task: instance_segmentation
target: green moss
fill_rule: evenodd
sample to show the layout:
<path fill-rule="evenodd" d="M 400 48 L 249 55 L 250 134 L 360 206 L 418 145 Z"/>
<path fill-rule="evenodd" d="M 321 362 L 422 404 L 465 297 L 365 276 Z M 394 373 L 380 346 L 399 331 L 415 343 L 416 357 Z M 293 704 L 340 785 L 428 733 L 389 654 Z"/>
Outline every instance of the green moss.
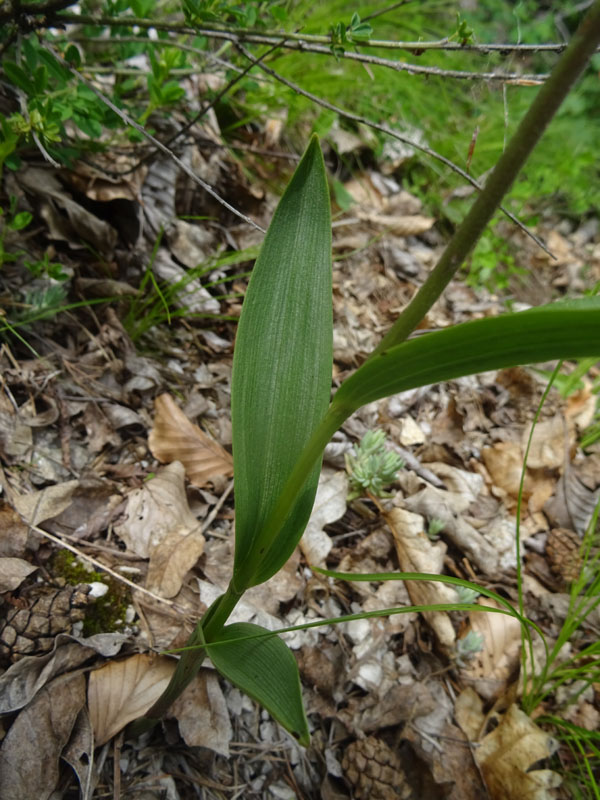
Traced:
<path fill-rule="evenodd" d="M 52 572 L 55 577 L 64 579 L 69 585 L 77 585 L 82 583 L 101 582 L 108 586 L 108 591 L 104 596 L 97 598 L 87 607 L 83 628 L 84 635 L 89 636 L 94 634 L 118 631 L 124 626 L 126 610 L 130 600 L 129 593 L 125 586 L 104 573 L 96 570 L 90 570 L 80 561 L 76 555 L 66 550 L 60 550 L 52 560 Z"/>

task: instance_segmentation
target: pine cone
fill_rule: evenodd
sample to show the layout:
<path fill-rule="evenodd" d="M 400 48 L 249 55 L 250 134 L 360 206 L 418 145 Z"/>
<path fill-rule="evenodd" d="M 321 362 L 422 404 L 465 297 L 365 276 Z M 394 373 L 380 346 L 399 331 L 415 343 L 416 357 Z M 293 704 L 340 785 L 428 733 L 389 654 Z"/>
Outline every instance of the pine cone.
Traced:
<path fill-rule="evenodd" d="M 579 577 L 583 565 L 581 555 L 581 538 L 574 531 L 564 528 L 555 528 L 550 531 L 546 546 L 546 554 L 552 573 L 567 583 L 571 583 Z"/>
<path fill-rule="evenodd" d="M 90 588 L 86 583 L 48 591 L 29 600 L 26 606 L 14 607 L 8 612 L 4 621 L 0 622 L 0 658 L 15 662 L 25 656 L 42 654 L 50 651 L 54 644 L 54 638 L 60 633 L 71 633 L 73 624 L 84 619 Z"/>
<path fill-rule="evenodd" d="M 347 779 L 353 787 L 357 800 L 408 800 L 411 796 L 411 790 L 408 784 L 398 756 L 381 740 L 375 737 L 369 737 L 363 740 L 354 741 L 347 748 L 342 761 L 342 765 Z"/>

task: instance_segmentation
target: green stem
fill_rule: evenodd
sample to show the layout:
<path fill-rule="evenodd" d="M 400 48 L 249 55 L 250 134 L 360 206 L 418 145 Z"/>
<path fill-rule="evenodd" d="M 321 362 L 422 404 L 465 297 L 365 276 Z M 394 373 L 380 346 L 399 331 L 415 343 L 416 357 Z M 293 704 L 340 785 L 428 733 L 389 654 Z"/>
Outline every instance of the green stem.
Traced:
<path fill-rule="evenodd" d="M 392 346 L 403 342 L 422 320 L 444 290 L 478 240 L 497 209 L 503 196 L 507 192 L 572 86 L 583 71 L 600 42 L 600 0 L 596 0 L 547 80 L 540 89 L 536 97 L 464 220 L 455 233 L 430 276 L 369 357 L 371 358 Z"/>

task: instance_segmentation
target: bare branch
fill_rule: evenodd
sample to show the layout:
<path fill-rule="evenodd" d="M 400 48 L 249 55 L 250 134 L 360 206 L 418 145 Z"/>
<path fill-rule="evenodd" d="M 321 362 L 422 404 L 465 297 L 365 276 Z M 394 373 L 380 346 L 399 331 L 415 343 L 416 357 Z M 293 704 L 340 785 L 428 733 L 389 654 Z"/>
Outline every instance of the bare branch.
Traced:
<path fill-rule="evenodd" d="M 459 166 L 433 149 L 405 137 L 386 125 L 374 122 L 362 116 L 353 113 L 331 103 L 303 89 L 299 85 L 294 83 L 262 63 L 258 63 L 259 68 L 294 91 L 308 98 L 316 104 L 334 112 L 345 118 L 365 125 L 388 135 L 442 163 L 459 175 L 479 191 L 483 189 L 482 185 Z M 552 257 L 554 257 L 542 240 L 538 237 L 510 211 L 503 206 L 499 206 L 503 213 L 520 228 L 547 253 Z M 253 56 L 240 44 L 236 44 L 237 48 L 246 58 L 254 60 Z"/>

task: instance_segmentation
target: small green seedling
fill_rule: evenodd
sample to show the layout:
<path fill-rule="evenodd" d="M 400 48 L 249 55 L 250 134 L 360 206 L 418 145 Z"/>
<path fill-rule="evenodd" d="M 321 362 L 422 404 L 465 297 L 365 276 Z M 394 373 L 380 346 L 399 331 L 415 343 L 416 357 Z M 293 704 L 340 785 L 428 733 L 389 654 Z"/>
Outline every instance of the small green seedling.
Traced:
<path fill-rule="evenodd" d="M 309 733 L 296 663 L 286 643 L 271 631 L 249 624 L 226 625 L 229 617 L 246 590 L 266 581 L 281 569 L 298 544 L 310 516 L 316 493 L 324 450 L 331 437 L 360 406 L 406 390 L 474 373 L 560 358 L 600 357 L 600 297 L 561 301 L 522 312 L 468 322 L 408 340 L 469 253 L 547 125 L 600 43 L 600 0 L 595 0 L 583 23 L 532 104 L 502 156 L 429 278 L 365 362 L 331 394 L 333 321 L 332 306 L 332 257 L 330 202 L 325 166 L 317 138 L 313 136 L 276 210 L 250 279 L 237 332 L 232 379 L 232 413 L 236 522 L 233 573 L 228 587 L 198 622 L 167 689 L 144 718 L 134 725 L 133 734 L 152 728 L 198 671 L 207 655 L 221 674 L 263 705 L 302 746 L 309 743 Z M 350 580 L 432 580 L 474 588 L 495 601 L 496 607 L 463 603 L 418 606 L 352 615 L 338 620 L 435 609 L 476 610 L 480 612 L 508 614 L 517 618 L 528 636 L 527 621 L 503 596 L 451 576 L 420 574 L 342 574 L 322 571 L 329 577 Z M 458 657 L 464 659 L 482 643 L 472 636 L 461 643 Z"/>
<path fill-rule="evenodd" d="M 464 667 L 468 665 L 468 662 L 472 660 L 475 655 L 483 649 L 483 635 L 479 632 L 470 630 L 464 637 L 457 640 L 455 648 L 454 660 L 458 667 Z"/>
<path fill-rule="evenodd" d="M 395 481 L 397 472 L 404 466 L 404 460 L 396 453 L 386 450 L 385 443 L 386 437 L 382 430 L 368 431 L 353 452 L 345 455 L 346 468 L 349 476 L 351 489 L 347 499 L 352 500 L 364 494 L 369 493 L 378 497 L 386 497 L 390 495 L 385 492 L 385 488 Z"/>
<path fill-rule="evenodd" d="M 434 517 L 430 520 L 428 525 L 426 533 L 429 538 L 433 541 L 437 539 L 440 533 L 444 530 L 445 524 L 441 519 Z"/>
<path fill-rule="evenodd" d="M 472 603 L 480 596 L 480 592 L 474 589 L 468 587 L 462 586 L 456 586 L 456 592 L 461 603 Z"/>

